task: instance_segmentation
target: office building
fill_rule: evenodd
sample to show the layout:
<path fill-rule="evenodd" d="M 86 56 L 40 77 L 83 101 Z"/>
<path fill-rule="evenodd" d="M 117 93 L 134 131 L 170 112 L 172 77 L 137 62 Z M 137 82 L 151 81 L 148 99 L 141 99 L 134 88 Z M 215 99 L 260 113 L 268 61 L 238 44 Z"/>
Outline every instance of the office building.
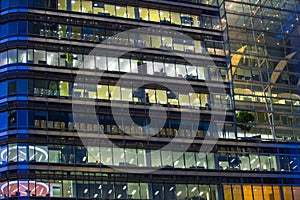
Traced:
<path fill-rule="evenodd" d="M 299 142 L 300 118 L 298 109 L 299 105 L 299 27 L 300 3 L 295 0 L 158 0 L 123 1 L 111 0 L 1 0 L 0 89 L 0 199 L 116 199 L 248 200 L 300 200 Z M 93 117 L 97 119 L 97 123 L 93 123 Z"/>

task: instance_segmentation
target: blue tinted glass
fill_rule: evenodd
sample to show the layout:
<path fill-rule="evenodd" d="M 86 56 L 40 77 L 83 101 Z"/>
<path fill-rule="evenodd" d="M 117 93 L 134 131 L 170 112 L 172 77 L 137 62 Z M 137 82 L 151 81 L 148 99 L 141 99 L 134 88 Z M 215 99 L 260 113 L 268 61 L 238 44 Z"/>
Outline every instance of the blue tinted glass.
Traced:
<path fill-rule="evenodd" d="M 6 97 L 8 92 L 8 86 L 7 82 L 1 82 L 0 85 L 0 98 Z"/>
<path fill-rule="evenodd" d="M 14 7 L 18 6 L 18 0 L 9 0 L 9 2 L 10 6 L 9 4 L 10 7 Z"/>
<path fill-rule="evenodd" d="M 2 0 L 1 5 L 2 9 L 4 9 L 8 8 L 9 4 L 9 1 L 7 0 Z"/>
<path fill-rule="evenodd" d="M 28 114 L 27 116 L 28 111 L 26 110 L 18 110 L 17 119 L 18 119 L 20 120 L 17 120 L 18 126 L 18 128 L 27 128 L 28 126 Z"/>
<path fill-rule="evenodd" d="M 4 113 L 0 113 L 0 123 L 1 121 L 0 126 L 0 130 L 3 131 L 1 130 L 6 130 L 8 125 L 8 117 L 7 112 L 2 112 Z"/>
<path fill-rule="evenodd" d="M 18 94 L 22 94 L 27 95 L 28 87 L 28 80 L 25 80 L 21 79 L 17 81 L 17 92 Z"/>
<path fill-rule="evenodd" d="M 17 33 L 18 23 L 16 22 L 10 22 L 9 25 L 9 30 L 8 28 L 9 32 L 9 35 L 13 35 Z"/>
<path fill-rule="evenodd" d="M 27 34 L 27 21 L 19 21 L 18 24 L 18 33 L 21 34 Z"/>
<path fill-rule="evenodd" d="M 6 37 L 8 34 L 8 25 L 9 24 L 5 23 L 1 25 L 0 37 L 3 38 L 1 37 Z"/>

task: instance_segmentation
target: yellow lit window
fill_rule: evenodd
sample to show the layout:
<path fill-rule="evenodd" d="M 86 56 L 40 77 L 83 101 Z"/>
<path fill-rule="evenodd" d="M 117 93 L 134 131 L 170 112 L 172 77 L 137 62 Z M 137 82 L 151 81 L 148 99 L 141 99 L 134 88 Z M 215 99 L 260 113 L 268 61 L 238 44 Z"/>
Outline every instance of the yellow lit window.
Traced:
<path fill-rule="evenodd" d="M 154 103 L 156 103 L 156 99 L 155 90 L 151 89 L 146 89 L 146 96 L 148 92 L 149 102 L 150 103 L 156 104 Z"/>
<path fill-rule="evenodd" d="M 180 25 L 181 23 L 180 14 L 178 13 L 171 12 L 171 23 L 172 23 Z"/>
<path fill-rule="evenodd" d="M 139 15 L 141 20 L 149 21 L 147 20 L 149 20 L 148 9 L 146 8 L 139 8 Z"/>
<path fill-rule="evenodd" d="M 106 85 L 98 85 L 97 88 L 97 98 L 99 99 L 103 99 L 107 100 L 109 99 L 108 86 Z"/>
<path fill-rule="evenodd" d="M 92 13 L 92 1 L 90 0 L 82 0 L 82 12 L 87 13 Z"/>
<path fill-rule="evenodd" d="M 170 13 L 167 11 L 162 11 L 158 12 L 160 13 L 160 18 L 161 22 L 166 23 L 170 22 Z"/>
<path fill-rule="evenodd" d="M 150 14 L 150 21 L 157 22 L 159 22 L 160 21 L 159 16 L 159 12 L 160 11 L 151 9 L 149 10 Z"/>
<path fill-rule="evenodd" d="M 167 104 L 167 98 L 166 91 L 162 90 L 156 90 L 157 98 L 157 102 L 161 104 Z"/>
<path fill-rule="evenodd" d="M 65 96 L 65 97 L 69 96 L 69 84 L 70 83 L 66 82 L 61 81 L 60 84 L 59 89 L 60 87 L 60 96 Z"/>
<path fill-rule="evenodd" d="M 232 195 L 231 186 L 229 185 L 225 185 L 223 186 L 224 194 L 224 200 L 232 200 Z"/>
<path fill-rule="evenodd" d="M 115 6 L 113 5 L 105 4 L 105 13 L 107 13 L 111 15 L 111 16 L 115 16 L 116 15 L 115 12 Z"/>
<path fill-rule="evenodd" d="M 286 199 L 291 200 L 293 199 L 293 195 L 292 192 L 291 187 L 287 186 L 283 186 L 283 190 L 284 198 L 286 200 Z"/>
<path fill-rule="evenodd" d="M 66 4 L 67 6 L 66 1 L 66 0 L 58 0 L 58 10 L 66 10 Z"/>
<path fill-rule="evenodd" d="M 121 98 L 120 87 L 118 86 L 109 86 L 109 91 L 111 95 L 111 100 L 120 100 Z"/>
<path fill-rule="evenodd" d="M 189 102 L 189 95 L 185 94 L 179 94 L 179 101 L 181 106 L 189 106 L 190 105 Z"/>
<path fill-rule="evenodd" d="M 127 12 L 128 18 L 133 19 L 135 19 L 135 14 L 134 7 L 130 6 L 127 6 Z"/>
<path fill-rule="evenodd" d="M 80 4 L 80 0 L 73 0 L 71 1 L 72 7 L 72 11 L 79 12 L 81 12 Z"/>
<path fill-rule="evenodd" d="M 245 185 L 243 186 L 244 200 L 253 200 L 252 186 L 250 185 Z"/>
<path fill-rule="evenodd" d="M 253 186 L 253 195 L 254 193 L 253 197 L 254 195 L 254 200 L 259 200 L 263 199 L 262 186 Z"/>
<path fill-rule="evenodd" d="M 193 93 L 188 94 L 190 95 L 190 102 L 191 106 L 198 107 L 200 106 L 199 94 Z"/>
<path fill-rule="evenodd" d="M 127 17 L 126 12 L 126 7 L 116 6 L 116 16 L 126 18 Z"/>

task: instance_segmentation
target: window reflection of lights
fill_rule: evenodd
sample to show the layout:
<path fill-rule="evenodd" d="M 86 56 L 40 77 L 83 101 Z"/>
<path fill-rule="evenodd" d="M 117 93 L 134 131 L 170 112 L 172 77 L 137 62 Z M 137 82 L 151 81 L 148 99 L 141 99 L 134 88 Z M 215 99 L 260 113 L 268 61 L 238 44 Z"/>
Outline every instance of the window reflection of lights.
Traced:
<path fill-rule="evenodd" d="M 118 199 L 122 197 L 122 195 L 120 193 L 117 197 Z"/>
<path fill-rule="evenodd" d="M 251 160 L 250 164 L 253 165 L 251 164 L 255 164 L 253 163 L 257 160 L 256 159 L 252 159 L 254 160 Z"/>
<path fill-rule="evenodd" d="M 48 153 L 43 149 L 39 147 L 29 146 L 29 150 L 35 151 L 35 154 L 29 159 L 31 160 L 36 156 L 40 155 L 39 158 L 39 162 L 44 162 L 48 160 Z M 19 146 L 19 148 L 16 146 L 12 147 L 8 147 L 9 153 L 16 153 L 17 150 L 18 152 L 18 153 L 26 156 L 26 147 L 24 146 Z M 1 151 L 0 156 L 2 160 L 7 160 L 7 148 L 6 148 Z M 44 160 L 43 158 L 44 156 Z"/>
<path fill-rule="evenodd" d="M 112 192 L 112 190 L 110 190 L 109 189 L 108 194 L 111 194 Z"/>
<path fill-rule="evenodd" d="M 99 185 L 98 189 L 101 190 L 102 189 L 102 185 Z"/>
<path fill-rule="evenodd" d="M 159 194 L 159 191 L 156 191 L 154 194 L 155 196 Z"/>
<path fill-rule="evenodd" d="M 97 198 L 98 196 L 98 194 L 94 194 L 94 198 Z"/>
<path fill-rule="evenodd" d="M 133 190 L 131 194 L 131 195 L 135 195 L 137 191 L 138 190 Z"/>
<path fill-rule="evenodd" d="M 168 190 L 171 191 L 175 188 L 173 187 L 172 187 Z"/>
<path fill-rule="evenodd" d="M 292 168 L 293 170 L 297 168 L 298 166 L 297 165 Z"/>
<path fill-rule="evenodd" d="M 85 189 L 84 192 L 85 195 L 88 191 L 88 189 Z"/>
<path fill-rule="evenodd" d="M 204 193 L 205 192 L 200 192 L 199 194 L 201 197 Z"/>
<path fill-rule="evenodd" d="M 127 188 L 126 184 L 125 187 L 124 185 L 122 189 L 124 190 L 128 189 Z"/>
<path fill-rule="evenodd" d="M 177 196 L 180 196 L 182 193 L 182 191 L 179 191 L 177 194 Z"/>
<path fill-rule="evenodd" d="M 194 192 L 197 188 L 198 187 L 193 187 L 195 188 L 192 188 L 191 192 Z"/>
<path fill-rule="evenodd" d="M 8 190 L 8 188 L 17 188 L 18 191 L 19 189 L 20 194 L 26 195 L 27 197 L 28 193 L 28 190 L 33 188 L 32 192 L 33 192 L 39 196 L 44 196 L 49 193 L 49 186 L 46 184 L 41 182 L 31 181 L 10 181 L 8 185 L 7 181 L 6 183 L 2 185 L 0 189 L 2 194 L 5 194 Z M 13 191 L 10 191 L 10 196 L 13 195 Z"/>

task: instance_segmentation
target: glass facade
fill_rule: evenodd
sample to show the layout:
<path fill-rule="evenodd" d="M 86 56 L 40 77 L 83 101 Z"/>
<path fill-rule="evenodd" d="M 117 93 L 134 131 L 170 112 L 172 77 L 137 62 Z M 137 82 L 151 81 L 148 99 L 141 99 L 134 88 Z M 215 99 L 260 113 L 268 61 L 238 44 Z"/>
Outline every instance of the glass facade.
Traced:
<path fill-rule="evenodd" d="M 61 0 L 0 0 L 1 13 L 0 34 L 0 199 L 109 199 L 208 200 L 300 200 L 300 153 L 299 146 L 300 116 L 298 110 L 300 104 L 299 91 L 299 58 L 300 35 L 299 28 L 300 2 L 295 0 L 175 0 L 151 1 Z M 74 114 L 74 104 L 91 106 Z M 99 52 L 91 51 L 105 41 Z M 183 152 L 182 149 L 186 143 L 190 144 Z M 77 75 L 85 75 L 79 81 Z M 96 110 L 93 116 L 89 109 Z M 204 150 L 214 143 L 209 151 Z M 102 79 L 94 81 L 100 74 Z M 125 52 L 121 57 L 118 52 Z M 161 27 L 154 30 L 150 27 Z M 137 88 L 141 80 L 143 84 Z"/>

